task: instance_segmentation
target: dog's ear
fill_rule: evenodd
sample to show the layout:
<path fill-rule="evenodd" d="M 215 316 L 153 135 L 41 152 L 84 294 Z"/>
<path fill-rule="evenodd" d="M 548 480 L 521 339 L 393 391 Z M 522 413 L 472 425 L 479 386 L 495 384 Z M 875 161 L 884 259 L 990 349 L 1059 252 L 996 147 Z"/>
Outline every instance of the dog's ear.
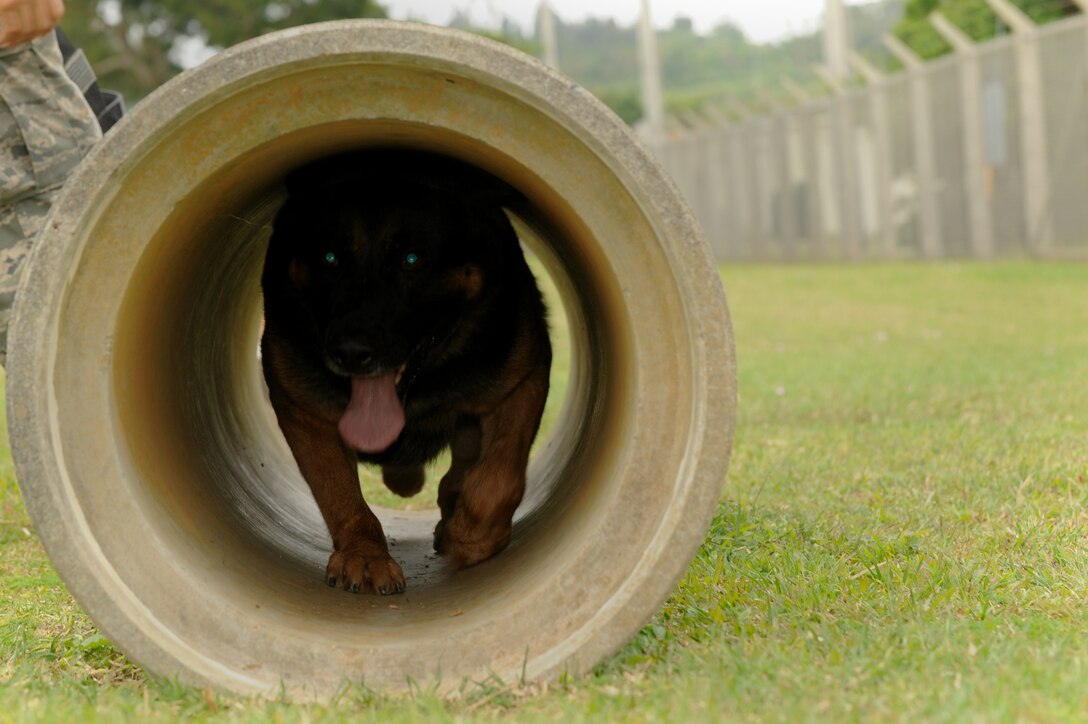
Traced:
<path fill-rule="evenodd" d="M 512 185 L 482 169 L 467 163 L 447 157 L 428 154 L 429 158 L 421 158 L 410 179 L 424 188 L 434 190 L 456 198 L 461 198 L 473 205 L 507 207 L 519 205 L 526 202 L 525 196 Z"/>
<path fill-rule="evenodd" d="M 329 189 L 342 188 L 347 185 L 364 192 L 368 187 L 384 191 L 401 186 L 437 191 L 455 198 L 460 198 L 473 205 L 509 207 L 525 203 L 525 197 L 510 184 L 471 164 L 440 154 L 408 149 L 375 149 L 338 154 L 316 160 L 289 173 L 286 179 L 288 194 L 295 197 L 324 196 Z"/>
<path fill-rule="evenodd" d="M 341 154 L 322 158 L 290 171 L 284 181 L 289 196 L 299 198 L 310 196 L 323 196 L 330 188 L 342 188 L 348 185 L 357 187 L 361 179 L 366 178 L 365 166 L 361 167 L 355 160 L 356 154 Z"/>

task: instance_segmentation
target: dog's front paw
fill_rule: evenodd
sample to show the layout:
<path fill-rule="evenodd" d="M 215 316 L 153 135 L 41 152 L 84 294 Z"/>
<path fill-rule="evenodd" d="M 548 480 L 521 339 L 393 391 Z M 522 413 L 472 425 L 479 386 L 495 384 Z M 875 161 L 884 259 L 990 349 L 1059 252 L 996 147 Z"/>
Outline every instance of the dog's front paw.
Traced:
<path fill-rule="evenodd" d="M 383 481 L 387 488 L 400 497 L 409 498 L 419 493 L 427 480 L 423 467 L 408 467 L 404 468 L 382 467 Z"/>
<path fill-rule="evenodd" d="M 458 569 L 475 565 L 488 559 L 500 552 L 508 545 L 511 534 L 511 526 L 507 525 L 483 530 L 466 525 L 455 516 L 449 521 L 441 520 L 436 527 L 434 539 L 434 549 L 453 566 Z"/>
<path fill-rule="evenodd" d="M 347 551 L 336 551 L 330 556 L 326 571 L 326 581 L 330 587 L 342 586 L 345 590 L 355 593 L 376 593 L 382 595 L 387 595 L 403 593 L 406 586 L 403 571 L 397 562 L 387 553 L 377 553 L 369 555 L 356 549 Z"/>

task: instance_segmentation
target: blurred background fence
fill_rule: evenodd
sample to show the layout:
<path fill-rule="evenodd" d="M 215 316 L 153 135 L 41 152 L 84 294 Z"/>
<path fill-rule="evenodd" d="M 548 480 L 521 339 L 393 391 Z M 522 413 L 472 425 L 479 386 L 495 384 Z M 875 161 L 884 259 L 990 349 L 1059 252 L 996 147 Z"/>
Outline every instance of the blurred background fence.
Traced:
<path fill-rule="evenodd" d="M 624 120 L 639 128 L 693 205 L 720 260 L 831 260 L 974 258 L 1088 258 L 1088 0 L 790 0 L 789 7 L 823 11 L 800 28 L 781 3 L 702 3 L 697 13 L 721 15 L 715 25 L 679 14 L 679 6 L 694 8 L 696 0 L 583 0 L 580 18 L 563 20 L 546 0 L 482 0 L 197 0 L 68 0 L 64 30 L 85 50 L 105 87 L 122 91 L 131 105 L 173 75 L 248 37 L 304 23 L 348 17 L 403 16 L 424 5 L 445 6 L 452 26 L 485 33 L 541 57 L 605 101 Z M 727 13 L 772 15 L 779 28 L 776 39 L 753 40 Z M 622 7 L 640 14 L 635 26 L 592 14 Z M 654 26 L 649 13 L 652 5 L 673 16 L 670 27 Z M 471 8 L 484 5 L 490 20 L 480 27 Z M 524 25 L 536 4 L 533 33 Z"/>
<path fill-rule="evenodd" d="M 978 44 L 938 16 L 932 23 L 956 52 L 925 62 L 890 36 L 885 40 L 904 68 L 887 75 L 856 55 L 852 60 L 861 84 L 824 76 L 833 93 L 816 99 L 801 87 L 792 87 L 796 106 L 755 114 L 734 108 L 729 121 L 706 113 L 669 124 L 652 145 L 689 200 L 720 260 L 834 260 L 1039 257 L 1044 258 L 1088 257 L 1088 21 L 1084 14 L 1037 26 L 1002 0 L 989 0 L 1013 32 Z"/>

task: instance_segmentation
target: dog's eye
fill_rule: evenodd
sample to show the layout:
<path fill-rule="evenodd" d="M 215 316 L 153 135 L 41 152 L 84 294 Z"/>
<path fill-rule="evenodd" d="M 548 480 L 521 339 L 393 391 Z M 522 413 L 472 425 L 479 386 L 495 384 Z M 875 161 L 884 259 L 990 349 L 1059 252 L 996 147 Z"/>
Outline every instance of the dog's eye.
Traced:
<path fill-rule="evenodd" d="M 339 262 L 339 259 L 336 253 L 331 250 L 324 255 L 323 260 L 326 265 L 332 267 L 337 266 Z"/>
<path fill-rule="evenodd" d="M 403 257 L 403 265 L 405 269 L 414 269 L 419 267 L 421 259 L 417 253 L 410 252 Z"/>

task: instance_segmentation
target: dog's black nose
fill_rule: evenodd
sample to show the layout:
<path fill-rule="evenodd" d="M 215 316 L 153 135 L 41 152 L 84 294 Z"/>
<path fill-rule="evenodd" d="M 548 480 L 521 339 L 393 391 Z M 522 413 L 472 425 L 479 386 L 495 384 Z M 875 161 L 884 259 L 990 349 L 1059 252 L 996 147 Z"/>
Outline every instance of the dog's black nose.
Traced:
<path fill-rule="evenodd" d="M 329 361 L 346 373 L 364 373 L 373 364 L 375 357 L 373 349 L 367 345 L 351 339 L 345 339 L 331 346 L 328 352 Z"/>

